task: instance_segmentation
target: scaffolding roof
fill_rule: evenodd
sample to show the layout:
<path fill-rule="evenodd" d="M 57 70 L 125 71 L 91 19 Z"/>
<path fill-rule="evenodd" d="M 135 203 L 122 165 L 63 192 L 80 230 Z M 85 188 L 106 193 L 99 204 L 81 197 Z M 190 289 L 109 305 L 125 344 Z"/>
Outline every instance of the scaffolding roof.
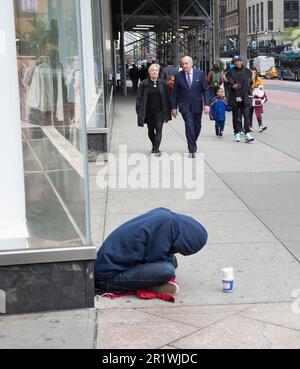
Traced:
<path fill-rule="evenodd" d="M 203 24 L 211 25 L 212 20 L 209 15 L 210 12 L 211 0 L 179 0 L 177 4 L 177 0 L 123 0 L 124 18 L 124 31 L 133 31 L 137 26 L 146 25 L 150 25 L 152 30 L 155 32 L 167 29 L 176 29 L 176 25 L 179 26 L 199 27 Z M 122 0 L 112 0 L 112 13 L 114 17 L 114 27 L 115 31 L 120 31 L 122 27 Z M 178 24 L 178 19 L 174 19 L 174 9 L 178 5 L 179 24 Z"/>

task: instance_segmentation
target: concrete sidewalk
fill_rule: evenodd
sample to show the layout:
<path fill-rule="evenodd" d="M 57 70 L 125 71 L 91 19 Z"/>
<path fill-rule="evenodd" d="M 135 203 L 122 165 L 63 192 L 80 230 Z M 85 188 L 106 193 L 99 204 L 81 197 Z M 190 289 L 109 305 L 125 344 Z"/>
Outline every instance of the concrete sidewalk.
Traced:
<path fill-rule="evenodd" d="M 91 206 L 94 243 L 99 247 L 107 236 L 120 224 L 155 207 L 164 207 L 193 216 L 207 227 L 210 237 L 208 246 L 196 256 L 186 258 L 180 257 L 177 279 L 181 287 L 181 292 L 174 305 L 159 301 L 140 301 L 135 298 L 124 298 L 112 301 L 101 298 L 96 300 L 97 310 L 59 312 L 9 317 L 0 317 L 0 348 L 65 348 L 140 349 L 267 348 L 300 349 L 300 147 L 298 143 L 300 135 L 300 110 L 293 111 L 269 104 L 265 116 L 270 129 L 266 134 L 256 134 L 257 141 L 251 145 L 232 143 L 231 117 L 229 116 L 224 140 L 215 138 L 213 124 L 205 116 L 203 132 L 199 142 L 199 151 L 205 154 L 205 192 L 202 200 L 186 201 L 184 190 L 99 190 L 96 180 L 99 169 L 96 164 L 90 164 Z M 130 153 L 140 152 L 148 154 L 150 149 L 146 129 L 137 129 L 133 98 L 119 97 L 117 101 L 112 145 L 114 153 L 118 153 L 119 145 L 127 145 Z M 178 119 L 165 127 L 162 149 L 165 153 L 186 153 L 186 146 L 183 121 Z M 235 267 L 237 282 L 235 294 L 226 295 L 222 292 L 221 269 L 228 266 Z"/>
<path fill-rule="evenodd" d="M 146 302 L 131 298 L 124 298 L 112 301 L 101 298 L 97 300 L 99 320 L 98 348 L 162 348 L 166 346 L 177 348 L 300 348 L 300 315 L 296 314 L 298 305 L 296 300 L 300 289 L 300 189 L 300 150 L 293 146 L 289 155 L 287 123 L 298 138 L 300 111 L 291 112 L 269 104 L 266 114 L 271 129 L 263 135 L 256 133 L 257 141 L 251 145 L 232 143 L 231 117 L 229 116 L 224 140 L 215 137 L 213 123 L 205 116 L 202 135 L 199 141 L 199 152 L 205 153 L 205 194 L 201 200 L 187 201 L 183 190 L 109 190 L 105 196 L 97 190 L 95 182 L 98 168 L 91 164 L 93 195 L 94 239 L 100 245 L 103 239 L 122 223 L 156 207 L 164 207 L 193 216 L 207 227 L 210 236 L 208 246 L 196 256 L 186 258 L 180 257 L 177 279 L 182 289 L 175 305 L 159 301 Z M 120 145 L 128 145 L 129 153 L 140 152 L 148 154 L 150 149 L 146 129 L 137 129 L 134 107 L 134 99 L 121 97 L 117 99 L 113 138 L 113 152 L 117 154 Z M 162 151 L 166 153 L 187 153 L 183 122 L 180 118 L 165 127 Z M 221 269 L 228 266 L 236 267 L 237 286 L 234 295 L 225 295 L 221 288 Z M 281 117 L 285 117 L 284 125 Z"/>

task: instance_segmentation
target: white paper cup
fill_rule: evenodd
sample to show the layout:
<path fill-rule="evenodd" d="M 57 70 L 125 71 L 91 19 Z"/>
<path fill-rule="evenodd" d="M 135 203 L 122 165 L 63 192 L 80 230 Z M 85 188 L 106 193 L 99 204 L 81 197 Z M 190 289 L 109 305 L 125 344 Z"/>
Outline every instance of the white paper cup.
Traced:
<path fill-rule="evenodd" d="M 223 274 L 223 279 L 222 277 L 223 285 L 223 289 L 224 293 L 232 293 L 234 290 L 235 279 L 234 272 L 234 268 L 224 268 L 222 272 Z"/>

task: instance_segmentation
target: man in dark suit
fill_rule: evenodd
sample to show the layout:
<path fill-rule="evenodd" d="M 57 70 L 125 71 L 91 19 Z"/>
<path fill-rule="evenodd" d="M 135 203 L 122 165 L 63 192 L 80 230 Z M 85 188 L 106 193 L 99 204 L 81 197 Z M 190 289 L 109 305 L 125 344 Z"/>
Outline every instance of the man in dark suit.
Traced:
<path fill-rule="evenodd" d="M 193 68 L 193 59 L 190 57 L 186 57 L 182 59 L 182 71 L 177 74 L 174 88 L 172 96 L 172 114 L 175 119 L 178 114 L 178 108 L 184 119 L 186 128 L 186 134 L 190 158 L 194 158 L 197 151 L 197 141 L 200 135 L 202 126 L 202 116 L 203 110 L 208 115 L 210 111 L 210 100 L 207 79 L 203 71 Z"/>

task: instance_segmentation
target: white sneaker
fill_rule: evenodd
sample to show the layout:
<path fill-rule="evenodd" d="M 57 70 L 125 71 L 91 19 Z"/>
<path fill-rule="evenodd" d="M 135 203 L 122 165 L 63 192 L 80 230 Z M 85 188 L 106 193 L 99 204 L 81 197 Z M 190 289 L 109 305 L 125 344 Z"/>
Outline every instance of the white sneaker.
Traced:
<path fill-rule="evenodd" d="M 250 133 L 249 133 L 245 135 L 245 141 L 246 143 L 250 143 L 254 141 L 254 139 Z"/>
<path fill-rule="evenodd" d="M 241 138 L 240 134 L 236 134 L 234 137 L 234 141 L 238 143 L 239 142 L 241 142 Z"/>

